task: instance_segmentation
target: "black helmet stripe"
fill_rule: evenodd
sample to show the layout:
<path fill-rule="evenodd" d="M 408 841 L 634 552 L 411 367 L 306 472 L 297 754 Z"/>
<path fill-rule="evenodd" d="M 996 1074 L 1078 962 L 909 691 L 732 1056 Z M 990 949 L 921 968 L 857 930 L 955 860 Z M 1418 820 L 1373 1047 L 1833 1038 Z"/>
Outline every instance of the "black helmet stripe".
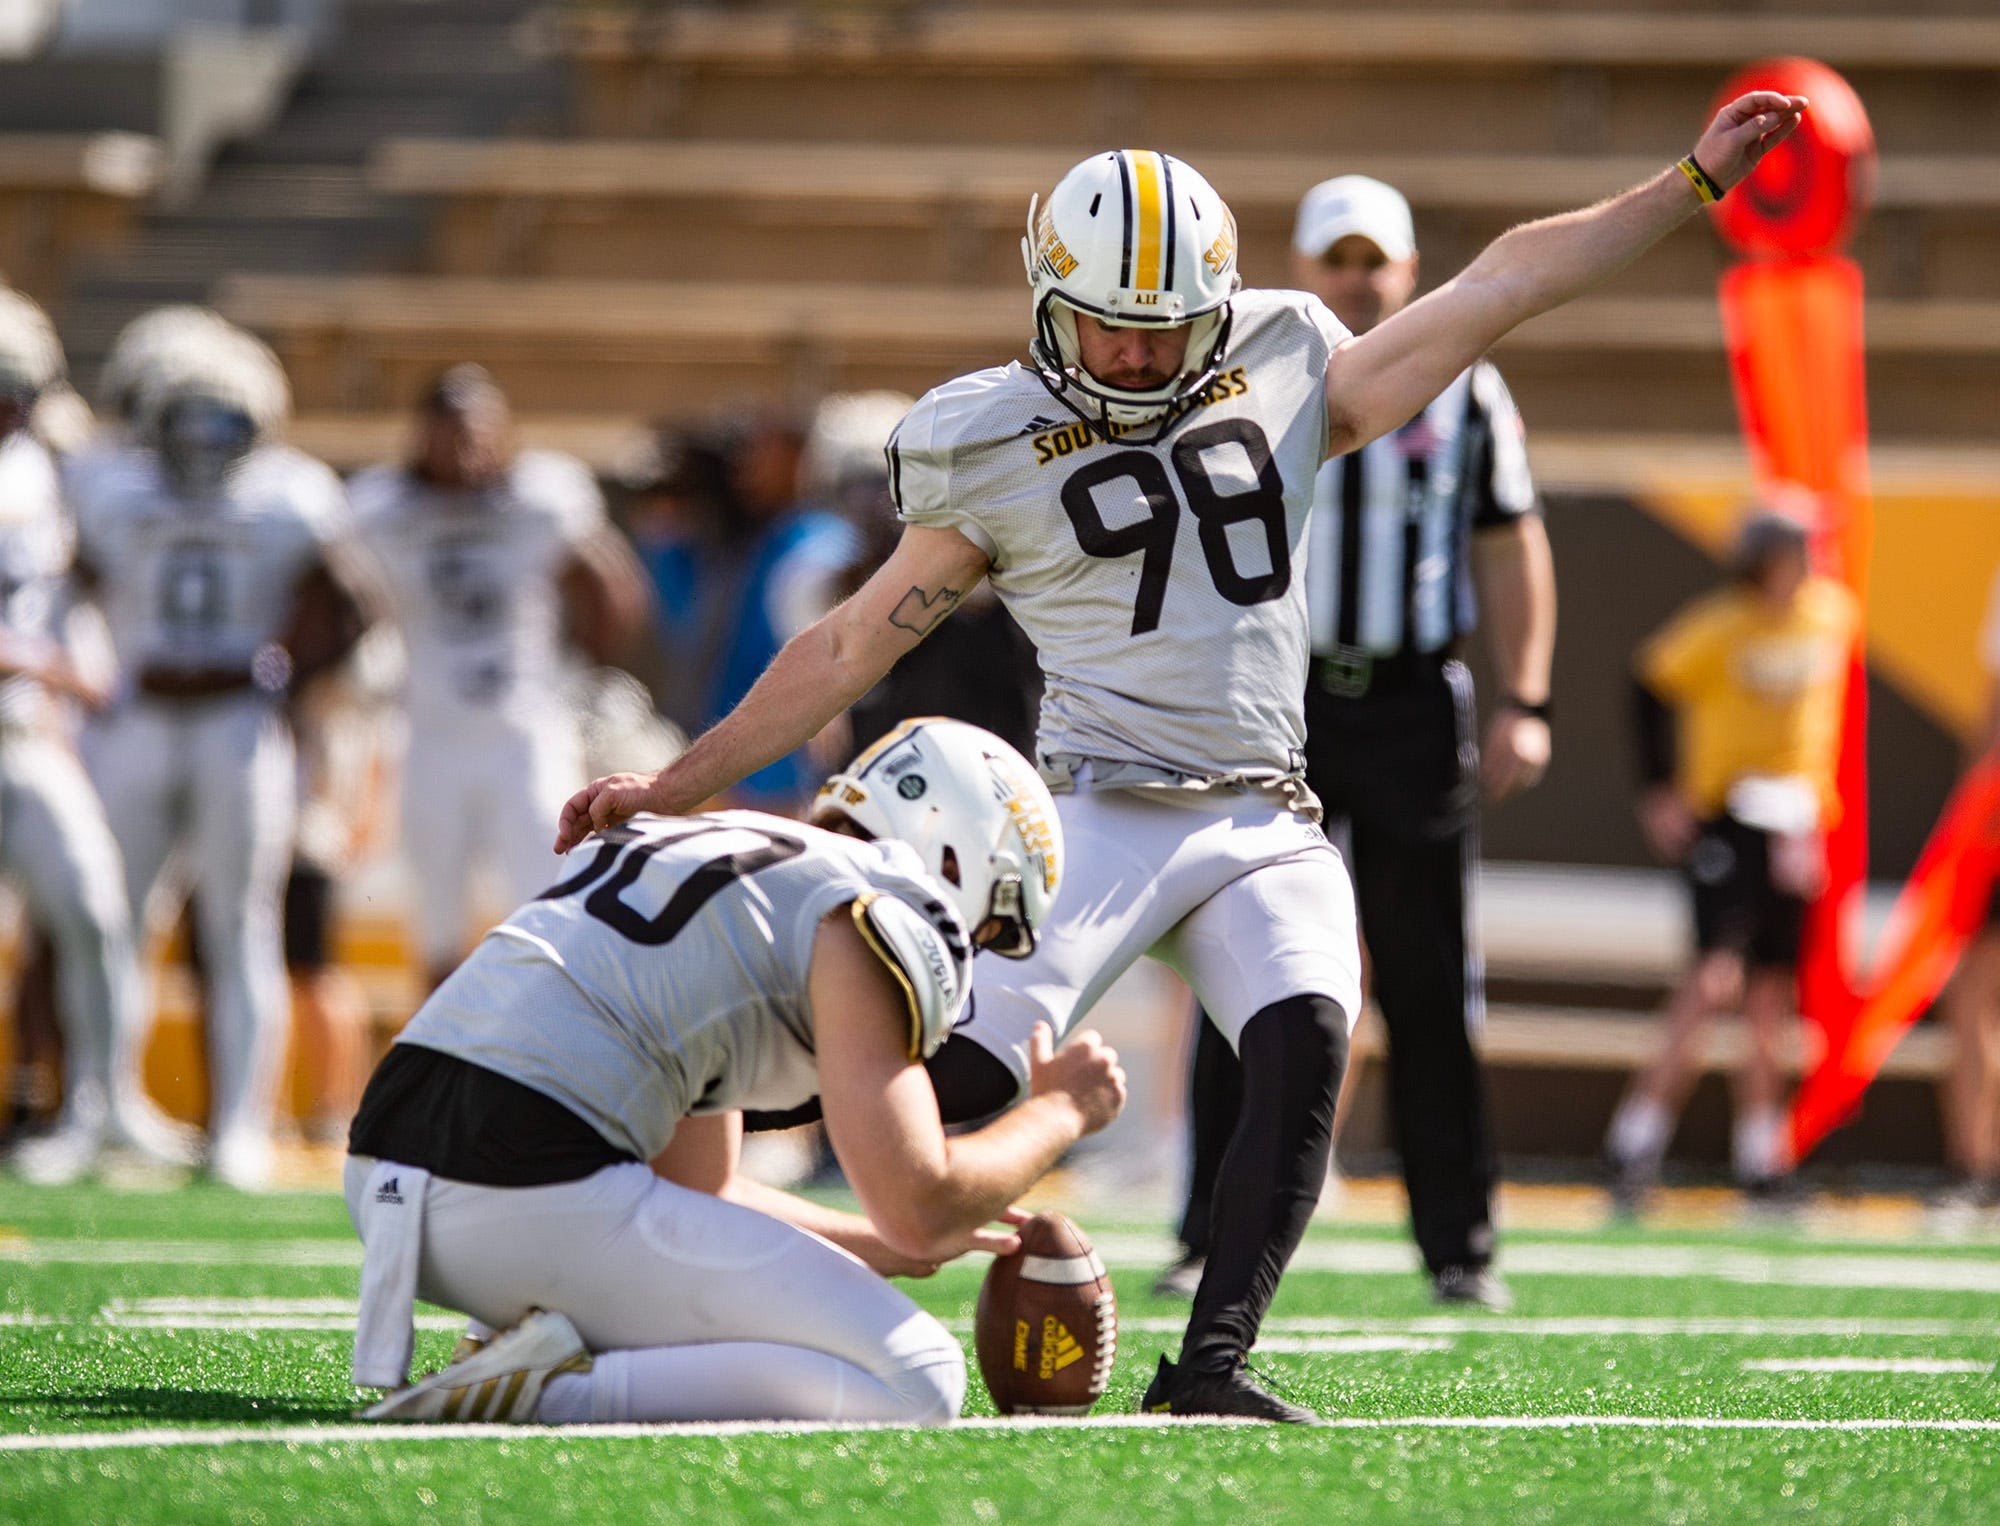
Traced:
<path fill-rule="evenodd" d="M 1129 156 L 1125 151 L 1113 155 L 1119 167 L 1123 209 L 1120 288 L 1128 289 L 1133 285 L 1132 275 L 1135 205 L 1135 193 Z"/>
<path fill-rule="evenodd" d="M 1161 152 L 1158 156 L 1161 167 L 1166 208 L 1164 252 L 1164 270 L 1161 290 L 1171 293 L 1174 289 L 1174 265 L 1176 245 L 1176 219 L 1172 173 L 1173 157 Z"/>

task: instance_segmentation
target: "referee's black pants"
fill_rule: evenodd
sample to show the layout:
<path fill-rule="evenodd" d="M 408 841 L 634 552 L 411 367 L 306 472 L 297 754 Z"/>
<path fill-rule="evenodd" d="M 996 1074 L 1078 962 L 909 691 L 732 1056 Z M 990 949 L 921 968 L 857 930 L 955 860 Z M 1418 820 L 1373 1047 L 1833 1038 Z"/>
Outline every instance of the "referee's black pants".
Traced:
<path fill-rule="evenodd" d="M 1330 830 L 1346 821 L 1361 930 L 1369 950 L 1374 994 L 1386 1023 L 1392 1120 L 1419 1249 L 1432 1274 L 1450 1266 L 1484 1267 L 1492 1256 L 1491 1199 L 1495 1171 L 1473 1029 L 1484 1018 L 1483 972 L 1468 925 L 1471 880 L 1477 869 L 1478 757 L 1471 678 L 1456 660 L 1421 664 L 1357 698 L 1338 697 L 1311 685 L 1306 696 L 1308 780 L 1325 805 Z M 1213 1023 L 1198 1021 L 1191 1085 L 1193 1168 L 1182 1238 L 1192 1252 L 1207 1254 L 1213 1181 L 1241 1102 L 1240 1065 Z"/>

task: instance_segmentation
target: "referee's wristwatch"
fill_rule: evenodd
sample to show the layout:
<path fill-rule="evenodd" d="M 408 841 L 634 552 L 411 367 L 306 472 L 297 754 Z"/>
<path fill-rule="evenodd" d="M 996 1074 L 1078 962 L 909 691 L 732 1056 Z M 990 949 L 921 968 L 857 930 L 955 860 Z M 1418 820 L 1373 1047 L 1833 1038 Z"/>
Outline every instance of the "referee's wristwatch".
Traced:
<path fill-rule="evenodd" d="M 1500 699 L 1499 707 L 1527 717 L 1539 719 L 1548 724 L 1552 719 L 1552 702 L 1546 698 L 1538 702 L 1530 702 L 1511 694 Z"/>

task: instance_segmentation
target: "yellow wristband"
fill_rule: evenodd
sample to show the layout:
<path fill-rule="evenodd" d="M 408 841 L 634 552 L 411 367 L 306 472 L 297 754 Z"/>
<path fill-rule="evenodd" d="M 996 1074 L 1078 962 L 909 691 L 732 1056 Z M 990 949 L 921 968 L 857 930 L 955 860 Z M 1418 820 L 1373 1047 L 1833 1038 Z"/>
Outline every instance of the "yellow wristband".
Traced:
<path fill-rule="evenodd" d="M 1702 168 L 1691 154 L 1676 162 L 1676 166 L 1684 175 L 1695 189 L 1702 204 L 1711 204 L 1720 200 L 1725 193 Z"/>

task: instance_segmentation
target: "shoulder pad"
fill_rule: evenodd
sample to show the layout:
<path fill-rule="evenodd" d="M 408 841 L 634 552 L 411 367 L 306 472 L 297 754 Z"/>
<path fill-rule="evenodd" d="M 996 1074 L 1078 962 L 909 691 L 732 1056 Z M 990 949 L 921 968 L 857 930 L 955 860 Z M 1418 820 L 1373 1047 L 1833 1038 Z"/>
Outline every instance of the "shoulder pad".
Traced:
<path fill-rule="evenodd" d="M 909 1059 L 925 1059 L 940 1047 L 958 1019 L 969 990 L 970 952 L 965 945 L 900 898 L 877 891 L 859 895 L 850 908 L 855 924 L 869 948 L 884 962 L 903 990 L 910 1009 Z"/>

